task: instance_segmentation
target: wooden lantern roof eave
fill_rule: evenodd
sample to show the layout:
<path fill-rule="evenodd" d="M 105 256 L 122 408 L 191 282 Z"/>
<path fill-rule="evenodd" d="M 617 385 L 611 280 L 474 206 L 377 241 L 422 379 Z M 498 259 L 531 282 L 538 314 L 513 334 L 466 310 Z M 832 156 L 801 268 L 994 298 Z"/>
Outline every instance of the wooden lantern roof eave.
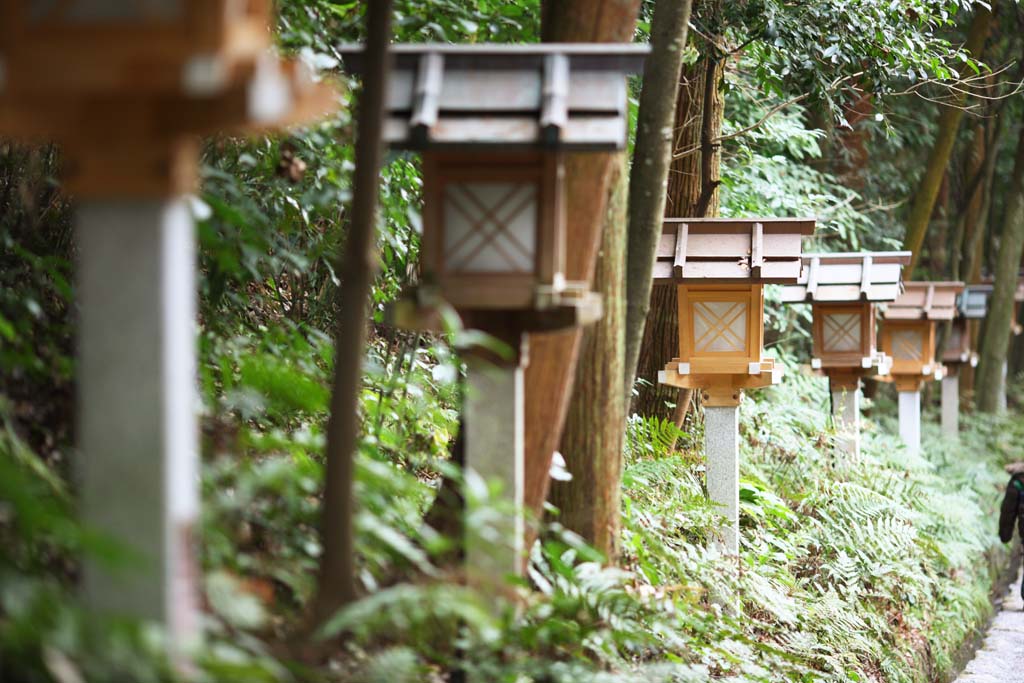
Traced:
<path fill-rule="evenodd" d="M 784 284 L 796 282 L 800 275 L 801 238 L 814 232 L 816 221 L 812 218 L 669 218 L 664 220 L 653 271 L 655 284 L 721 285 Z"/>
<path fill-rule="evenodd" d="M 390 48 L 394 65 L 388 87 L 384 139 L 392 148 L 420 150 L 456 149 L 462 151 L 529 149 L 587 151 L 616 151 L 626 147 L 628 110 L 625 76 L 640 71 L 649 48 L 640 44 L 571 44 L 549 43 L 525 45 L 453 45 L 435 44 L 395 45 Z M 356 75 L 362 72 L 363 46 L 347 45 L 338 48 L 345 70 Z"/>
<path fill-rule="evenodd" d="M 879 303 L 895 301 L 902 291 L 902 268 L 910 262 L 911 252 L 879 252 L 804 253 L 801 258 L 803 267 L 798 282 L 783 288 L 782 303 Z"/>
<path fill-rule="evenodd" d="M 886 306 L 884 313 L 884 320 L 926 320 L 930 321 L 951 320 L 956 316 L 958 295 L 965 289 L 964 282 L 954 281 L 938 281 L 936 282 L 905 282 L 903 294 L 894 302 Z"/>

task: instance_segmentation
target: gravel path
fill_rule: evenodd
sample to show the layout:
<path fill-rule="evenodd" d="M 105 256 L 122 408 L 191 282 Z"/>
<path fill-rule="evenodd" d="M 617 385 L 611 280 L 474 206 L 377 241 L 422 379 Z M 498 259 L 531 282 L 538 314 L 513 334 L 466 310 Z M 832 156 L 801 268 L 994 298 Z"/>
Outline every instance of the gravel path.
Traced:
<path fill-rule="evenodd" d="M 1017 581 L 1011 585 L 1008 594 L 1004 597 L 1000 612 L 996 615 L 981 647 L 955 683 L 1024 683 L 1024 603 L 1020 595 L 1020 576 Z"/>

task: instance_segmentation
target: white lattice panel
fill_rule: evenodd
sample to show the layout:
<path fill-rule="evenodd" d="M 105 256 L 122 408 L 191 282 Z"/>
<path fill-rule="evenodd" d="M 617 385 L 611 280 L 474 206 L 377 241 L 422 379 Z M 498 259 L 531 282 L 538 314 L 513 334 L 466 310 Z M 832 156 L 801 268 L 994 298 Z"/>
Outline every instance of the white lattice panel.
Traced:
<path fill-rule="evenodd" d="M 538 207 L 536 184 L 508 182 L 466 182 L 446 184 L 444 196 L 444 257 L 447 271 L 514 273 L 534 272 Z"/>
<path fill-rule="evenodd" d="M 693 303 L 694 351 L 699 352 L 745 352 L 747 343 L 747 302 L 722 302 L 708 301 Z"/>
<path fill-rule="evenodd" d="M 906 361 L 913 361 L 917 362 L 922 360 L 922 351 L 924 346 L 922 332 L 915 330 L 894 330 L 892 334 L 893 356 L 895 360 Z"/>
<path fill-rule="evenodd" d="M 823 319 L 823 344 L 825 352 L 855 352 L 861 348 L 861 315 L 857 313 L 826 314 Z"/>

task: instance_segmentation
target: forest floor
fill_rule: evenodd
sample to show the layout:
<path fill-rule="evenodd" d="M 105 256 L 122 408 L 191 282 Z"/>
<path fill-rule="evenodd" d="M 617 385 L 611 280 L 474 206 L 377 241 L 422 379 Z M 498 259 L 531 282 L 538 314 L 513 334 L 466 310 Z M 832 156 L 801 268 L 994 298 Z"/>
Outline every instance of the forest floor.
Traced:
<path fill-rule="evenodd" d="M 1024 601 L 1021 597 L 1020 576 L 1012 583 L 1002 601 L 999 611 L 994 618 L 982 646 L 955 683 L 1024 683 Z"/>

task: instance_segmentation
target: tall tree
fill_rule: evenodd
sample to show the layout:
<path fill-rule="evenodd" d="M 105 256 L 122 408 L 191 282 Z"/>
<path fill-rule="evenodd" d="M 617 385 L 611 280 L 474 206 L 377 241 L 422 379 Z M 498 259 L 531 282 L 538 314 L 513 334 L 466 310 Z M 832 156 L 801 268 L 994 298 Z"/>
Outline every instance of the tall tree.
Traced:
<path fill-rule="evenodd" d="M 650 306 L 653 267 L 665 209 L 669 170 L 672 160 L 676 108 L 683 54 L 686 43 L 692 3 L 687 0 L 660 0 L 655 6 L 651 27 L 651 54 L 645 65 L 643 87 L 640 97 L 634 155 L 630 176 L 626 279 L 625 396 L 630 397 L 635 380 L 645 320 Z"/>
<path fill-rule="evenodd" d="M 671 217 L 699 217 L 717 215 L 720 177 L 720 139 L 724 116 L 724 99 L 721 87 L 724 71 L 724 61 L 713 40 L 690 36 L 701 56 L 695 64 L 683 66 L 680 73 L 675 115 L 673 155 L 668 177 L 664 215 Z M 645 416 L 674 417 L 681 424 L 682 414 L 689 402 L 689 392 L 657 384 L 657 374 L 670 359 L 678 355 L 678 311 L 675 286 L 661 286 L 652 288 L 645 322 L 631 321 L 636 327 L 627 330 L 628 335 L 643 335 L 637 351 L 636 377 L 643 380 L 633 403 L 633 411 Z M 695 5 L 695 17 L 705 26 L 716 25 L 722 2 L 705 0 Z"/>
<path fill-rule="evenodd" d="M 623 157 L 613 170 L 611 192 L 603 225 L 601 247 L 596 266 L 594 287 L 602 295 L 604 310 L 602 319 L 584 331 L 571 399 L 560 449 L 572 478 L 552 483 L 549 500 L 560 510 L 559 522 L 580 535 L 604 554 L 608 562 L 614 564 L 617 559 L 621 512 L 622 452 L 626 413 L 626 397 L 619 382 L 623 374 L 624 342 L 624 279 L 626 240 L 627 176 Z"/>
<path fill-rule="evenodd" d="M 919 261 L 921 249 L 956 139 L 967 99 L 965 92 L 954 93 L 951 104 L 942 106 L 936 136 L 914 199 L 908 220 L 904 248 L 912 252 L 912 259 L 905 272 L 912 275 Z M 976 3 L 965 47 L 966 51 L 974 58 L 980 58 L 988 35 L 992 17 L 991 9 Z"/>
<path fill-rule="evenodd" d="M 618 164 L 614 170 L 611 199 L 605 221 L 594 286 L 602 293 L 605 314 L 600 322 L 585 331 L 561 449 L 573 479 L 553 484 L 550 501 L 561 511 L 561 522 L 587 539 L 613 563 L 617 555 L 620 523 L 622 452 L 628 395 L 614 379 L 633 375 L 626 364 L 629 296 L 634 282 L 647 282 L 643 300 L 648 300 L 655 243 L 660 234 L 666 182 L 671 154 L 671 135 L 678 79 L 690 10 L 689 1 L 658 0 L 653 11 L 651 39 L 652 52 L 645 63 L 632 165 L 628 175 Z M 639 249 L 646 274 L 629 271 L 627 252 L 636 253 L 637 237 L 642 235 Z"/>
<path fill-rule="evenodd" d="M 1000 409 L 1000 398 L 1005 390 L 1003 373 L 1010 341 L 1010 332 L 1015 305 L 1014 298 L 1024 246 L 1024 125 L 1020 127 L 1018 143 L 1010 185 L 1007 191 L 1005 215 L 998 247 L 994 288 L 989 305 L 976 380 L 977 407 L 980 411 L 992 413 Z"/>
<path fill-rule="evenodd" d="M 344 247 L 337 270 L 345 276 L 337 292 L 338 317 L 336 325 L 333 388 L 326 437 L 326 468 L 320 532 L 323 551 L 312 613 L 313 621 L 318 623 L 355 598 L 354 533 L 354 466 L 359 437 L 358 402 L 365 345 L 369 297 L 377 262 L 374 237 L 378 202 L 378 187 L 382 158 L 381 141 L 384 101 L 389 75 L 387 48 L 391 32 L 392 0 L 367 0 L 366 5 L 367 35 L 366 60 L 358 117 L 352 211 Z"/>
<path fill-rule="evenodd" d="M 571 395 L 582 331 L 574 330 L 560 333 L 529 335 L 529 363 L 525 375 L 526 416 L 525 473 L 525 502 L 527 507 L 539 516 L 548 495 L 552 457 L 560 442 Z M 613 167 L 618 155 L 609 153 L 579 153 L 567 155 L 566 164 L 567 242 L 574 247 L 568 251 L 565 270 L 566 279 L 592 282 Z M 632 41 L 641 0 L 548 0 L 542 6 L 542 38 L 548 42 L 627 42 Z"/>

